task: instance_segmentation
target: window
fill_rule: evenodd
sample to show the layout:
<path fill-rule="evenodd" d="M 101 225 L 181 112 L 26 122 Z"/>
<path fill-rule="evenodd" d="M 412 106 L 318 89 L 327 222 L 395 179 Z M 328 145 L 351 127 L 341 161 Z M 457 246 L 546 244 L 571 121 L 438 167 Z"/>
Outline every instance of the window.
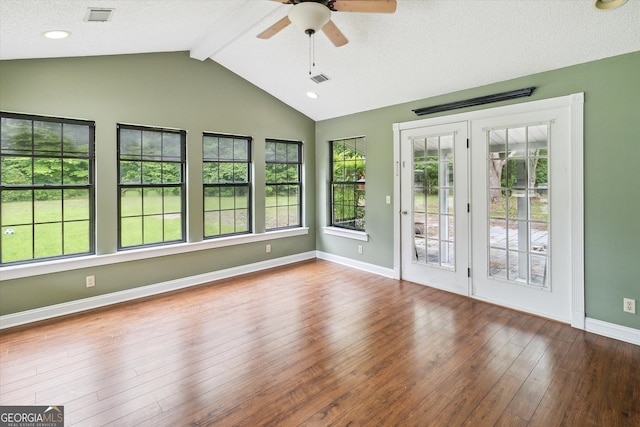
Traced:
<path fill-rule="evenodd" d="M 366 145 L 364 137 L 351 138 L 331 141 L 331 225 L 361 231 L 365 231 L 365 163 Z"/>
<path fill-rule="evenodd" d="M 251 232 L 251 138 L 244 136 L 235 136 L 216 134 L 203 134 L 203 175 L 204 197 L 204 238 L 210 238 Z"/>
<path fill-rule="evenodd" d="M 95 123 L 88 121 L 34 116 L 1 112 L 0 117 L 1 122 L 0 165 L 0 230 L 0 264 L 4 265 L 83 255 L 94 253 L 94 147 Z"/>
<path fill-rule="evenodd" d="M 118 246 L 121 249 L 155 245 L 185 241 L 185 157 L 186 131 L 154 128 L 119 124 L 118 129 L 118 165 L 119 189 L 118 207 L 119 223 Z"/>
<path fill-rule="evenodd" d="M 266 162 L 265 173 L 266 190 L 265 195 L 265 216 L 266 230 L 270 230 L 301 226 L 301 187 L 302 142 L 298 142 L 274 140 L 266 140 L 265 157 Z"/>

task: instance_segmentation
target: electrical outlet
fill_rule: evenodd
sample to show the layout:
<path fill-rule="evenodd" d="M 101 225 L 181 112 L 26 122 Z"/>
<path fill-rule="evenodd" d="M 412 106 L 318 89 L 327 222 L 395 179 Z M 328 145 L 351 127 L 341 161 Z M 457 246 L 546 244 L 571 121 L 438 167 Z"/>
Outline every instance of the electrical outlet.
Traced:
<path fill-rule="evenodd" d="M 623 311 L 628 313 L 635 314 L 636 312 L 635 304 L 635 300 L 633 299 L 627 298 L 623 298 Z"/>
<path fill-rule="evenodd" d="M 358 245 L 358 253 L 361 254 L 363 253 L 363 247 L 362 245 Z"/>
<path fill-rule="evenodd" d="M 89 276 L 86 276 L 85 280 L 86 282 L 86 286 L 87 288 L 94 287 L 96 283 L 95 282 L 95 276 L 93 275 Z"/>
<path fill-rule="evenodd" d="M 266 246 L 266 253 L 271 253 L 271 246 L 272 245 L 268 244 Z"/>

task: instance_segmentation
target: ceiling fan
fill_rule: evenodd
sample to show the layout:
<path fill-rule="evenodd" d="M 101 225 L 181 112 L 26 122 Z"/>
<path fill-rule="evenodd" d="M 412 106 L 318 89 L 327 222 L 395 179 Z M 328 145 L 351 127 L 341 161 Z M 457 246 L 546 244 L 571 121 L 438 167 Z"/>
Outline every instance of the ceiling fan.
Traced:
<path fill-rule="evenodd" d="M 283 18 L 256 36 L 261 39 L 268 39 L 292 23 L 310 36 L 314 34 L 321 29 L 334 45 L 338 47 L 345 45 L 349 41 L 331 20 L 331 12 L 358 12 L 381 13 L 391 13 L 395 12 L 397 4 L 396 0 L 271 0 L 286 4 L 293 5 L 288 15 Z"/>

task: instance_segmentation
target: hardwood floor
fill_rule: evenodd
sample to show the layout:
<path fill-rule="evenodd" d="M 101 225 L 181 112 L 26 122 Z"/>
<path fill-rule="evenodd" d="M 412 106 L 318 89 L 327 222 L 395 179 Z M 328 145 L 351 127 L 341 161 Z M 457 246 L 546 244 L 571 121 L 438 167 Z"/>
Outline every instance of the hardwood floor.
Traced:
<path fill-rule="evenodd" d="M 640 426 L 640 347 L 574 329 L 569 326 L 407 282 L 392 280 L 320 260 L 315 260 L 46 322 L 0 332 L 0 405 L 64 405 L 66 426 L 262 426 L 326 426 L 330 425 L 403 426 Z"/>

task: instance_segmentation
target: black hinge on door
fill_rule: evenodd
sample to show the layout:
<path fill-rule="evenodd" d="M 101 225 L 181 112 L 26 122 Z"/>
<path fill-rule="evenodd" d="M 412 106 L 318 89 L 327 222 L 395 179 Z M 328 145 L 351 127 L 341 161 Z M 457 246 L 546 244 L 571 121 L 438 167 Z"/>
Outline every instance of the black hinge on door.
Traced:
<path fill-rule="evenodd" d="M 471 275 L 471 269 L 469 268 L 467 270 L 468 276 L 470 279 Z"/>
<path fill-rule="evenodd" d="M 467 148 L 469 148 L 469 139 L 468 137 L 466 141 L 467 145 Z"/>
<path fill-rule="evenodd" d="M 470 205 L 471 204 L 467 203 L 467 213 L 470 213 Z"/>

